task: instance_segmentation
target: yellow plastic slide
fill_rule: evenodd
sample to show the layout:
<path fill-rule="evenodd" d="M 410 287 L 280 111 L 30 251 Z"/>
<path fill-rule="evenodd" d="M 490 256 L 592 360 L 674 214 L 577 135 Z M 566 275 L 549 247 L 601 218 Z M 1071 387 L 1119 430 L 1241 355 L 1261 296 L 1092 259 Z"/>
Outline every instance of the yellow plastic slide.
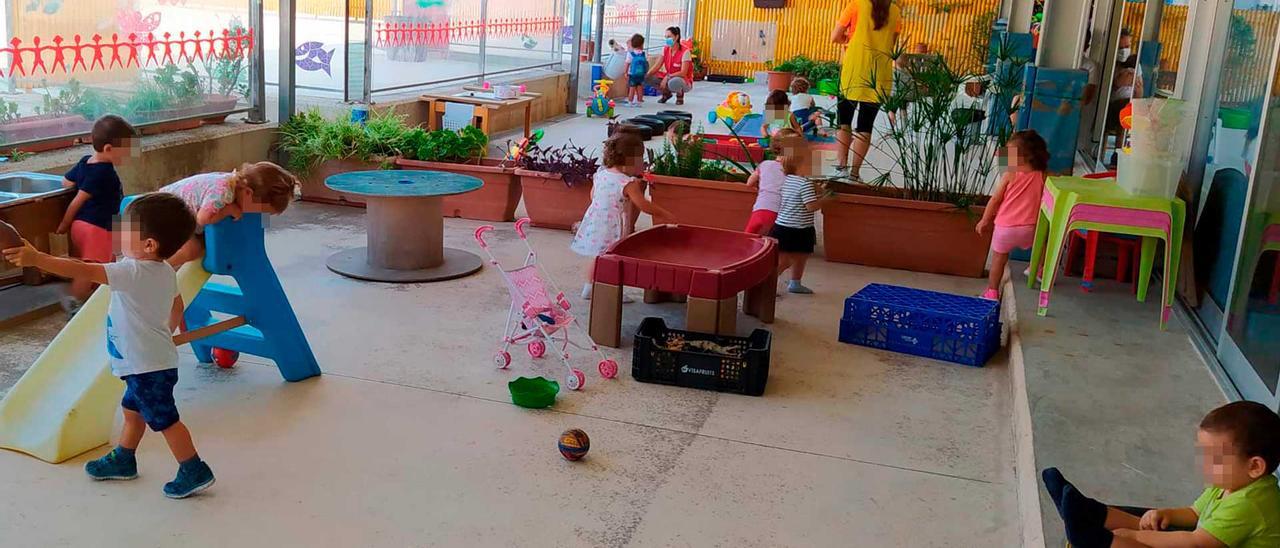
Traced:
<path fill-rule="evenodd" d="M 48 462 L 59 463 L 109 442 L 124 386 L 111 372 L 106 347 L 105 325 L 110 295 L 109 287 L 101 286 L 90 298 L 0 402 L 0 447 L 26 453 Z M 196 261 L 182 267 L 178 273 L 178 287 L 185 303 L 189 304 L 211 276 Z"/>

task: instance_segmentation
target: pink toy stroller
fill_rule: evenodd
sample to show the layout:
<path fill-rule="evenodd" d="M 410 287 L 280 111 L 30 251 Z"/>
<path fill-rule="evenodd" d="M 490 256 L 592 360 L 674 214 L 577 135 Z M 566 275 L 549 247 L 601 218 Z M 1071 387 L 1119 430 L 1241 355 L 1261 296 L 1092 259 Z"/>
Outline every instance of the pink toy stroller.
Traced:
<path fill-rule="evenodd" d="M 515 230 L 528 251 L 523 266 L 509 270 L 503 269 L 496 258 L 489 250 L 483 236 L 496 228 L 488 224 L 477 228 L 473 236 L 489 258 L 489 262 L 501 272 L 510 292 L 511 305 L 504 333 L 502 348 L 494 356 L 494 364 L 501 369 L 508 368 L 512 360 L 508 350 L 511 345 L 524 345 L 533 359 L 544 356 L 550 343 L 567 369 L 566 386 L 572 390 L 579 390 L 585 382 L 584 373 L 570 364 L 569 345 L 584 350 L 588 348 L 599 356 L 598 371 L 603 378 L 614 378 L 617 374 L 619 365 L 601 352 L 569 311 L 571 305 L 546 272 L 539 268 L 536 262 L 536 253 L 528 242 L 524 227 L 530 219 L 522 218 L 515 223 Z M 574 342 L 571 331 L 591 342 L 588 346 Z"/>

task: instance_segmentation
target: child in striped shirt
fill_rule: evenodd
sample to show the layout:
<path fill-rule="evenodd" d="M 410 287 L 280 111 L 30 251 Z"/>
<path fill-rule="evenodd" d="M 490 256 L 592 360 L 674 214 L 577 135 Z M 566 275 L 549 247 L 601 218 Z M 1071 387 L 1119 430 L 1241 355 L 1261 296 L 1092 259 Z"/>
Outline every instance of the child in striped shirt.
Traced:
<path fill-rule="evenodd" d="M 782 162 L 786 178 L 781 188 L 781 203 L 771 236 L 778 240 L 780 252 L 778 272 L 780 276 L 790 268 L 791 274 L 787 287 L 788 292 L 798 294 L 813 294 L 812 290 L 801 283 L 807 261 L 816 246 L 815 214 L 824 204 L 831 200 L 830 196 L 820 197 L 813 184 L 804 177 L 809 171 L 810 156 L 807 142 L 800 134 L 788 129 L 783 129 L 774 137 L 774 141 L 783 152 L 779 157 Z"/>

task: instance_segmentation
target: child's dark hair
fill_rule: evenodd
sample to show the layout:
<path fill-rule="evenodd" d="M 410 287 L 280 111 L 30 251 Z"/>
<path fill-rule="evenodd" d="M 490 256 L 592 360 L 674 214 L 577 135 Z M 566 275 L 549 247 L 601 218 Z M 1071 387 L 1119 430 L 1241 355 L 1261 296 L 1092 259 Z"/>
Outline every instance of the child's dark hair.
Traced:
<path fill-rule="evenodd" d="M 643 47 L 644 43 L 644 37 L 640 34 L 636 33 L 629 40 L 629 45 L 633 48 L 639 49 Z"/>
<path fill-rule="evenodd" d="M 109 114 L 103 116 L 96 120 L 91 131 L 91 141 L 93 150 L 102 153 L 107 145 L 115 147 L 128 146 L 127 141 L 138 136 L 137 130 L 123 118 L 117 115 Z"/>
<path fill-rule="evenodd" d="M 601 158 L 604 166 L 608 168 L 630 165 L 638 158 L 642 158 L 645 151 L 643 143 L 640 137 L 632 133 L 619 132 L 605 141 Z"/>
<path fill-rule="evenodd" d="M 786 91 L 782 90 L 774 90 L 767 96 L 765 104 L 766 108 L 772 107 L 784 109 L 790 105 L 790 100 Z"/>
<path fill-rule="evenodd" d="M 1201 421 L 1199 428 L 1208 432 L 1228 434 L 1243 458 L 1261 457 L 1266 464 L 1265 474 L 1272 474 L 1280 463 L 1280 423 L 1280 416 L 1263 404 L 1249 401 L 1240 401 L 1227 404 L 1210 411 Z"/>
<path fill-rule="evenodd" d="M 790 93 L 807 93 L 811 87 L 811 83 L 804 77 L 797 77 L 792 80 L 790 87 Z"/>
<path fill-rule="evenodd" d="M 197 223 L 194 215 L 182 199 L 172 194 L 158 192 L 154 192 L 139 197 L 131 202 L 125 210 L 126 222 L 133 223 L 133 227 L 140 232 L 143 239 L 154 239 L 158 243 L 157 255 L 162 259 L 167 259 L 173 255 L 190 239 L 196 228 Z"/>
<path fill-rule="evenodd" d="M 1021 157 L 1017 160 L 1028 162 L 1035 171 L 1047 171 L 1050 155 L 1046 141 L 1033 129 L 1016 131 L 1010 138 L 1009 143 L 1017 146 Z"/>
<path fill-rule="evenodd" d="M 269 206 L 276 213 L 282 213 L 294 198 L 294 190 L 300 184 L 295 176 L 283 168 L 273 163 L 272 162 L 245 163 L 235 171 L 236 183 L 250 189 L 253 193 L 253 200 Z"/>

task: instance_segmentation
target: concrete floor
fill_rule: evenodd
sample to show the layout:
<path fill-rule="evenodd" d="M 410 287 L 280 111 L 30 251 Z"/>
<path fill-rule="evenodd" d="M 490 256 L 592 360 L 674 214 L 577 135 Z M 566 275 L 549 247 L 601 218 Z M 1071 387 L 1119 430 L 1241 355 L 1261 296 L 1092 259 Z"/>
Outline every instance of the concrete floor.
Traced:
<path fill-rule="evenodd" d="M 1188 506 L 1204 488 L 1194 447 L 1196 427 L 1205 413 L 1227 401 L 1189 339 L 1185 326 L 1173 318 L 1166 333 L 1158 330 L 1157 280 L 1147 303 L 1138 303 L 1130 294 L 1129 285 L 1097 279 L 1092 294 L 1080 291 L 1078 278 L 1061 277 L 1056 281 L 1047 318 L 1036 316 L 1037 292 L 1026 288 L 1026 276 L 1014 275 L 1017 305 L 1017 325 L 1025 368 L 1027 395 L 1031 409 L 1036 470 L 1055 465 L 1086 494 L 1111 504 L 1148 507 Z M 1063 546 L 1065 539 L 1060 518 L 1040 484 L 1042 523 L 1047 546 Z M 1027 263 L 1011 263 L 1011 270 L 1021 273 Z"/>
<path fill-rule="evenodd" d="M 1019 532 L 1012 469 L 1008 373 L 1003 352 L 985 368 L 976 369 L 840 344 L 834 335 L 844 296 L 875 280 L 962 293 L 976 293 L 981 281 L 814 262 L 807 278 L 817 295 L 780 299 L 769 388 L 760 399 L 637 383 L 629 377 L 629 348 L 608 352 L 623 365 L 618 380 L 602 380 L 585 353 L 575 356 L 588 375 L 583 392 L 563 393 L 552 411 L 527 411 L 509 404 L 505 382 L 531 370 L 532 359 L 518 354 L 511 372 L 495 371 L 488 363 L 506 311 L 507 294 L 496 270 L 441 284 L 396 286 L 361 282 L 331 274 L 322 266 L 325 256 L 364 241 L 363 210 L 296 203 L 268 232 L 268 249 L 326 375 L 296 384 L 283 383 L 272 367 L 247 358 L 233 371 L 198 365 L 184 352 L 178 404 L 220 481 L 207 494 L 186 502 L 168 501 L 158 492 L 175 468 L 159 437 L 148 436 L 139 451 L 143 477 L 131 483 L 90 483 L 79 468 L 100 450 L 58 466 L 0 450 L 0 477 L 14 478 L 0 498 L 0 531 L 15 531 L 21 545 L 79 544 L 110 545 L 383 545 L 764 546 L 1012 546 Z M 543 262 L 567 288 L 574 287 L 583 262 L 568 251 L 568 232 L 533 229 L 531 236 Z M 568 427 L 582 427 L 592 436 L 592 452 L 582 464 L 563 461 L 555 450 L 556 434 Z M 681 306 L 635 304 L 626 307 L 624 332 L 633 332 L 644 316 L 659 315 L 681 326 Z M 446 244 L 471 250 L 474 221 L 448 220 Z M 3 335 L 35 349 L 55 333 L 49 324 Z M 504 224 L 494 246 L 516 256 L 518 244 Z M 80 516 L 77 528 L 63 527 L 67 514 Z M 540 369 L 559 378 L 558 365 Z M 754 326 L 743 315 L 740 329 Z"/>

